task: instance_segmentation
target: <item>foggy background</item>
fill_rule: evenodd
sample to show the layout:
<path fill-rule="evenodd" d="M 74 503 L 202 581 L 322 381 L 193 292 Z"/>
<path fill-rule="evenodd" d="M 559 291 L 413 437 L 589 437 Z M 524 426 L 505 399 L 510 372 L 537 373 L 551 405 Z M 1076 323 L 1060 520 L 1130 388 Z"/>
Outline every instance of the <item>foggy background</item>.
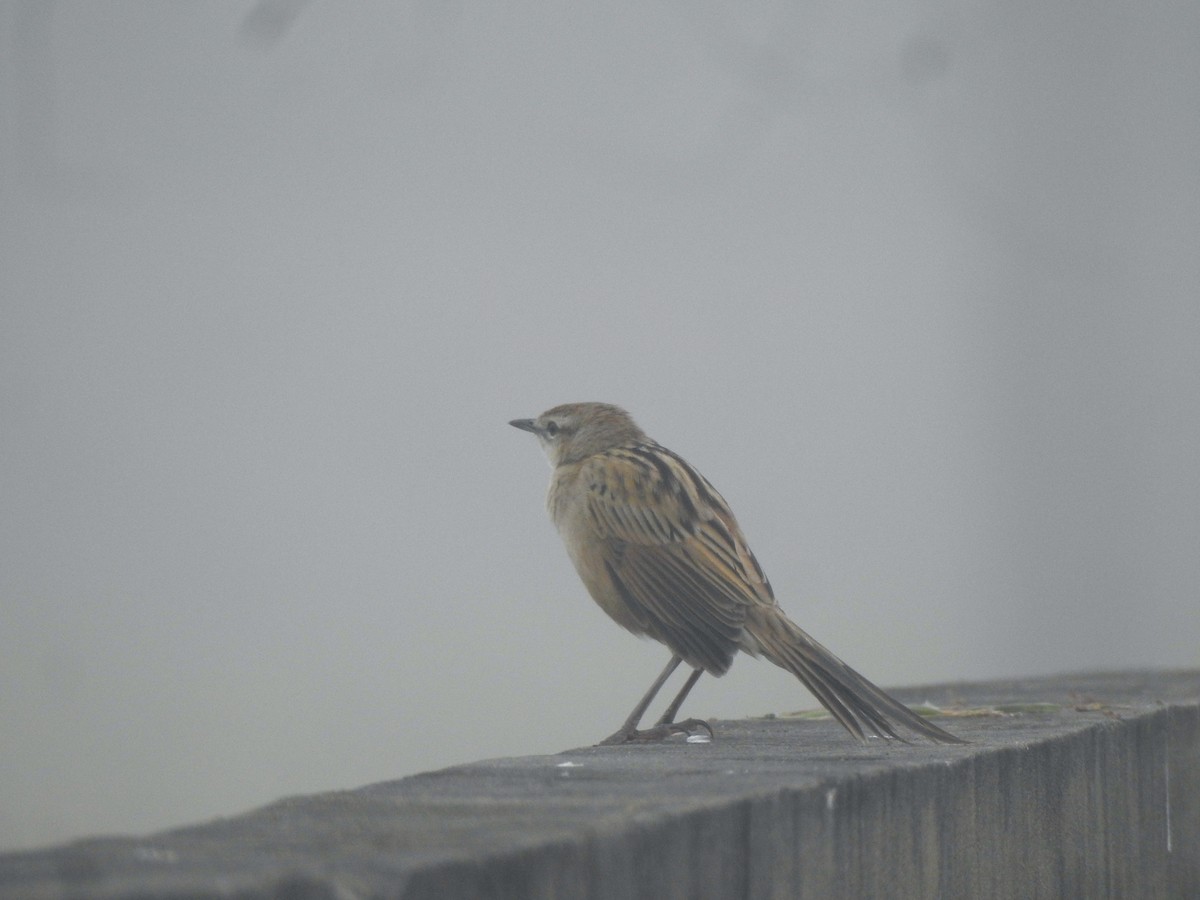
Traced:
<path fill-rule="evenodd" d="M 1198 663 L 1200 547 L 1200 5 L 1189 3 L 608 2 L 603 4 L 8 2 L 0 13 L 0 848 L 16 848 L 97 833 L 142 832 L 245 810 L 289 794 L 346 788 L 484 757 L 553 752 L 594 742 L 615 729 L 665 662 L 666 650 L 618 630 L 585 595 L 542 508 L 549 471 L 534 438 L 505 424 L 569 400 L 615 401 L 708 476 L 733 506 L 786 611 L 849 662 L 883 685 Z M 703 678 L 685 714 L 726 718 L 816 706 L 789 675 L 744 657 L 724 679 Z"/>

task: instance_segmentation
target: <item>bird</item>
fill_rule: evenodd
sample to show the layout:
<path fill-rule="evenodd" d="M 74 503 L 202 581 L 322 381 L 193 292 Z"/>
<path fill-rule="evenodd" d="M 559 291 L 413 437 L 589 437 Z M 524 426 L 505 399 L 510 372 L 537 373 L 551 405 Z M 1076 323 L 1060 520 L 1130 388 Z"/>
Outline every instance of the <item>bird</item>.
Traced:
<path fill-rule="evenodd" d="M 674 721 L 685 699 L 703 673 L 725 675 L 739 651 L 764 658 L 794 675 L 858 742 L 872 737 L 908 743 L 904 730 L 941 744 L 967 743 L 908 709 L 817 642 L 784 613 L 728 504 L 704 476 L 680 456 L 650 438 L 621 406 L 585 401 L 555 406 L 537 417 L 511 420 L 509 425 L 536 435 L 553 468 L 546 505 L 576 570 L 593 600 L 618 624 L 632 633 L 661 642 L 671 653 L 670 661 L 618 730 L 599 743 L 605 745 L 658 741 L 675 734 L 714 730 L 701 719 Z M 638 728 L 656 694 L 682 662 L 693 669 L 681 690 L 652 728 Z"/>

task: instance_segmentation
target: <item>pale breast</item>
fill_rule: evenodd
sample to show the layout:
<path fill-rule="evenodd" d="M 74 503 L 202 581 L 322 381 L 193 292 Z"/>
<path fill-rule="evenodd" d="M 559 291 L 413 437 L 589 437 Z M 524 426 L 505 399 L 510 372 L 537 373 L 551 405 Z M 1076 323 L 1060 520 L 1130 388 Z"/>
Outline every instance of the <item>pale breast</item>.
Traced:
<path fill-rule="evenodd" d="M 547 508 L 579 576 L 595 602 L 615 621 L 627 630 L 640 635 L 646 633 L 644 614 L 630 606 L 614 584 L 609 570 L 621 548 L 597 535 L 587 508 L 587 485 L 581 482 L 581 465 L 559 466 L 554 472 L 547 498 Z"/>

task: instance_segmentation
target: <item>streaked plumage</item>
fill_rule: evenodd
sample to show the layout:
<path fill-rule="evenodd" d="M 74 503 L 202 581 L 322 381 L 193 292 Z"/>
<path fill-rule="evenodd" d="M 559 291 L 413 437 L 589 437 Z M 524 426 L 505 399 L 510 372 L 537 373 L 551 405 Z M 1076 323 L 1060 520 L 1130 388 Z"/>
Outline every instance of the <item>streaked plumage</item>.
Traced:
<path fill-rule="evenodd" d="M 533 420 L 514 420 L 511 425 L 537 434 L 554 467 L 546 504 L 582 580 L 595 601 L 621 626 L 664 643 L 676 656 L 626 725 L 610 741 L 637 739 L 649 733 L 636 731 L 637 721 L 661 683 L 681 659 L 697 670 L 659 725 L 666 726 L 701 670 L 718 676 L 727 671 L 738 649 L 765 658 L 795 674 L 851 734 L 862 741 L 866 734 L 896 738 L 895 723 L 940 742 L 960 740 L 919 717 L 842 662 L 786 617 L 726 502 L 703 476 L 676 454 L 648 438 L 623 409 L 606 404 L 582 403 L 557 406 Z"/>

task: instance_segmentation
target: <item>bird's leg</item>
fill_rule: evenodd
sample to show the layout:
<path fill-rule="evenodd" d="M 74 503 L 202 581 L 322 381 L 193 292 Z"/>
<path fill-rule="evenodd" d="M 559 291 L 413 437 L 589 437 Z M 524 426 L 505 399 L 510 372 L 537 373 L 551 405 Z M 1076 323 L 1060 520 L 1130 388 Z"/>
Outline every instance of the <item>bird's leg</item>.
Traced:
<path fill-rule="evenodd" d="M 682 661 L 679 656 L 672 656 L 665 668 L 653 683 L 647 692 L 635 707 L 619 730 L 602 741 L 600 745 L 608 745 L 624 743 L 631 740 L 638 734 L 637 727 L 646 710 L 662 686 Z"/>
<path fill-rule="evenodd" d="M 704 669 L 696 668 L 692 672 L 680 691 L 657 722 L 656 725 L 669 725 L 674 723 L 675 717 L 689 693 L 703 673 Z"/>
<path fill-rule="evenodd" d="M 667 665 L 631 713 L 619 730 L 600 742 L 600 746 L 639 742 L 661 740 L 675 733 L 685 733 L 696 727 L 704 727 L 712 735 L 711 728 L 703 721 L 690 719 L 682 723 L 659 723 L 654 728 L 639 732 L 637 727 L 651 702 L 666 681 L 682 661 L 679 656 L 672 656 Z M 682 697 L 699 676 L 694 673 L 685 687 L 685 691 L 672 705 L 672 709 L 676 711 L 682 702 Z"/>

